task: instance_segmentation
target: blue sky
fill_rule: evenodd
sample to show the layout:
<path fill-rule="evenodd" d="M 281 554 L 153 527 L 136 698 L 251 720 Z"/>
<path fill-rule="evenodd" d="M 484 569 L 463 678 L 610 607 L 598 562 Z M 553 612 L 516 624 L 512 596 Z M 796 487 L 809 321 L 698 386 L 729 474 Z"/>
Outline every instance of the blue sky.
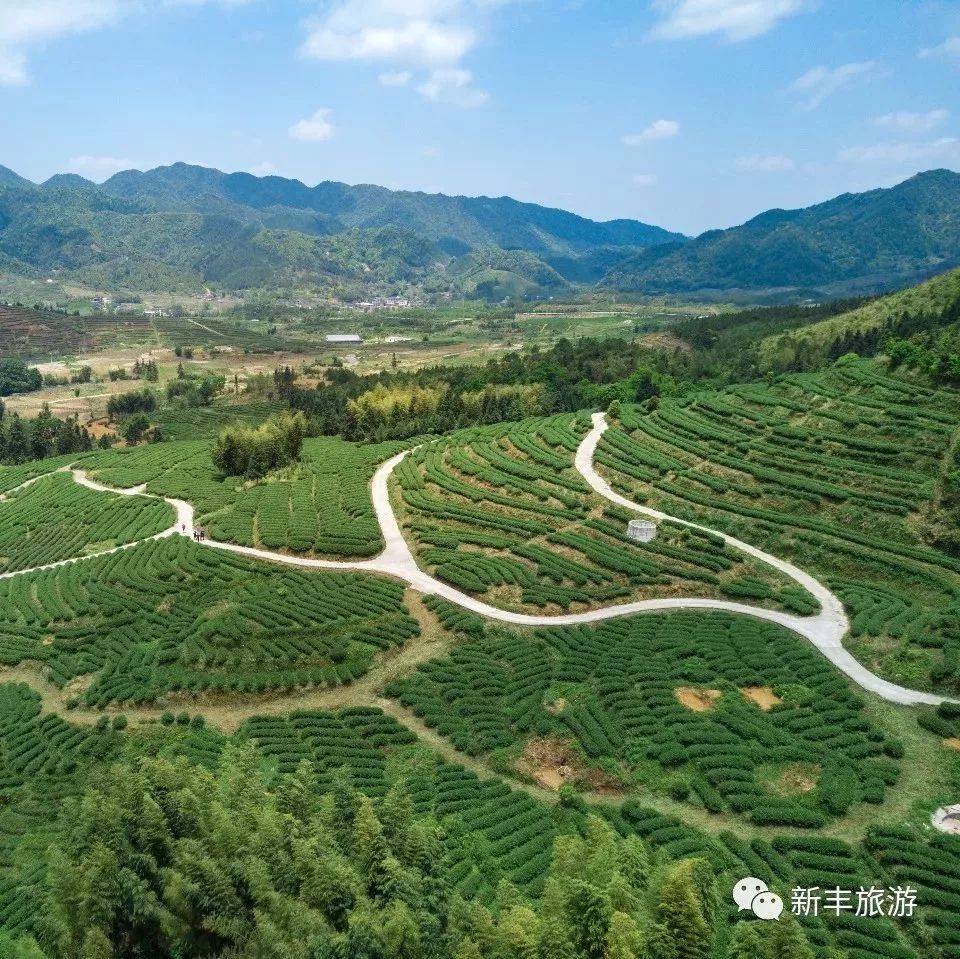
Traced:
<path fill-rule="evenodd" d="M 599 219 L 632 217 L 689 233 L 736 224 L 767 208 L 804 206 L 840 193 L 890 185 L 920 170 L 943 166 L 960 170 L 960 3 L 952 0 L 352 0 L 0 0 L 0 162 L 37 181 L 67 169 L 100 181 L 120 168 L 147 168 L 180 160 L 234 170 L 294 176 L 310 184 L 326 179 L 450 193 L 501 195 L 562 207 Z"/>

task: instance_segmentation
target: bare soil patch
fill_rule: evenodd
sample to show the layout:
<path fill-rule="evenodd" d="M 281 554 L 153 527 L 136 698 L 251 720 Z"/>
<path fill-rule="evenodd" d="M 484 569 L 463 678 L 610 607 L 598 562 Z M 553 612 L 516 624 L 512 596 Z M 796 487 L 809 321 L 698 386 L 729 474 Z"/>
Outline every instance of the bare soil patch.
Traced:
<path fill-rule="evenodd" d="M 681 704 L 695 712 L 703 712 L 711 710 L 722 695 L 722 691 L 714 689 L 705 689 L 690 687 L 679 687 L 673 692 Z"/>
<path fill-rule="evenodd" d="M 777 782 L 780 791 L 789 794 L 806 794 L 816 788 L 818 776 L 820 771 L 820 766 L 812 764 L 794 764 L 784 769 Z"/>
<path fill-rule="evenodd" d="M 94 674 L 85 674 L 76 677 L 67 684 L 65 688 L 68 693 L 77 694 L 85 692 L 92 684 L 95 678 Z"/>
<path fill-rule="evenodd" d="M 546 705 L 546 710 L 550 713 L 554 715 L 561 713 L 568 705 L 567 701 L 564 697 L 560 697 Z"/>
<path fill-rule="evenodd" d="M 575 784 L 586 787 L 593 791 L 612 794 L 621 792 L 623 784 L 615 777 L 596 769 L 586 766 L 569 742 L 559 737 L 545 737 L 531 740 L 526 746 L 522 755 L 514 762 L 514 766 L 519 772 L 532 778 L 538 785 L 556 792 L 566 783 Z"/>
<path fill-rule="evenodd" d="M 108 421 L 92 421 L 86 425 L 87 432 L 95 439 L 99 439 L 105 436 L 110 436 L 116 438 L 118 435 L 114 427 Z"/>
<path fill-rule="evenodd" d="M 762 711 L 768 711 L 782 702 L 782 699 L 775 694 L 769 686 L 764 686 L 760 687 L 744 687 L 740 689 L 741 694 L 746 698 L 756 704 Z"/>
<path fill-rule="evenodd" d="M 960 738 L 956 737 L 942 739 L 942 744 L 949 749 L 956 751 L 960 751 Z"/>

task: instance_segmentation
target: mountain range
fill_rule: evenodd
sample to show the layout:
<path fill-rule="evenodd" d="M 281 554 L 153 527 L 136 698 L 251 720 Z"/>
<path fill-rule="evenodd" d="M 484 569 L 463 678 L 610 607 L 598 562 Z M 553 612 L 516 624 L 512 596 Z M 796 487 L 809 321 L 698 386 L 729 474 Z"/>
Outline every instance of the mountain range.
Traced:
<path fill-rule="evenodd" d="M 723 297 L 732 291 L 835 296 L 881 292 L 913 283 L 960 264 L 960 174 L 942 169 L 920 173 L 893 187 L 856 194 L 846 194 L 801 210 L 768 210 L 736 228 L 706 232 L 690 242 L 662 245 L 642 252 L 611 269 L 602 283 L 613 290 Z"/>
<path fill-rule="evenodd" d="M 146 171 L 122 171 L 99 185 L 73 174 L 60 174 L 38 185 L 0 166 L 0 270 L 23 277 L 55 277 L 111 291 L 194 291 L 207 285 L 226 290 L 307 290 L 341 298 L 412 289 L 487 298 L 556 295 L 595 285 L 616 293 L 671 294 L 705 298 L 792 298 L 881 291 L 904 285 L 960 263 L 960 175 L 943 169 L 920 174 L 892 188 L 845 195 L 802 210 L 770 210 L 735 228 L 705 233 L 694 239 L 634 220 L 593 221 L 575 214 L 511 199 L 428 194 L 326 181 L 314 187 L 277 176 L 258 177 L 179 163 Z"/>

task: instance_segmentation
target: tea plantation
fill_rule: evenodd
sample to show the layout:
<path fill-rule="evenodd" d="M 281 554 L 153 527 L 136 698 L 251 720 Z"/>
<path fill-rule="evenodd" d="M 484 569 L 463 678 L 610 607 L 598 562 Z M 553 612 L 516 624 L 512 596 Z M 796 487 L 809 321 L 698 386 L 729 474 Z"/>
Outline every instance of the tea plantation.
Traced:
<path fill-rule="evenodd" d="M 82 556 L 151 537 L 170 527 L 174 520 L 173 510 L 163 501 L 95 492 L 78 485 L 68 473 L 54 473 L 0 499 L 0 572 L 28 569 L 70 558 Z"/>
<path fill-rule="evenodd" d="M 150 542 L 104 557 L 0 581 L 0 662 L 12 665 L 25 661 L 41 663 L 54 683 L 73 689 L 82 704 L 149 703 L 173 691 L 240 693 L 346 683 L 366 672 L 375 654 L 415 637 L 420 629 L 402 605 L 402 587 L 393 581 L 350 573 L 309 572 L 260 563 L 198 545 L 180 536 Z"/>
<path fill-rule="evenodd" d="M 238 899 L 253 913 L 269 898 L 276 935 L 304 939 L 298 957 L 535 959 L 960 959 L 960 837 L 933 833 L 929 813 L 960 794 L 960 707 L 908 710 L 858 692 L 809 641 L 775 624 L 719 611 L 659 612 L 576 626 L 510 630 L 436 596 L 417 597 L 392 577 L 261 562 L 177 536 L 153 538 L 174 520 L 161 500 L 94 492 L 56 472 L 70 457 L 0 471 L 0 572 L 23 573 L 0 579 L 0 956 L 33 957 L 16 937 L 50 938 L 51 897 L 68 895 L 62 876 L 123 875 L 103 886 L 104 899 L 154 884 L 187 915 L 213 900 L 215 920 L 183 955 L 280 957 L 276 950 L 230 951 L 230 910 Z M 714 526 L 791 560 L 827 582 L 846 604 L 856 654 L 904 685 L 960 689 L 960 561 L 949 551 L 960 398 L 887 375 L 876 365 L 845 361 L 826 371 L 624 405 L 597 450 L 598 467 L 626 496 Z M 722 539 L 665 520 L 647 545 L 625 539 L 630 513 L 594 495 L 573 465 L 589 415 L 563 414 L 465 430 L 420 445 L 397 467 L 391 490 L 395 509 L 419 563 L 445 582 L 503 608 L 545 613 L 593 609 L 653 596 L 726 598 L 803 615 L 817 611 L 813 599 L 776 571 L 726 546 Z M 209 537 L 287 554 L 374 556 L 384 546 L 368 491 L 371 475 L 402 443 L 359 445 L 332 438 L 307 439 L 302 462 L 257 482 L 218 476 L 211 463 L 205 413 L 180 410 L 170 426 L 182 439 L 73 457 L 103 483 L 189 500 Z M 779 926 L 793 946 L 751 946 L 751 933 L 775 935 L 738 913 L 727 891 L 746 874 L 763 880 L 789 904 L 795 888 L 909 886 L 917 891 L 917 914 L 901 921 L 877 915 L 806 914 Z M 699 947 L 684 948 L 665 895 L 679 869 L 696 878 L 706 922 Z M 548 949 L 551 921 L 626 928 L 622 916 L 636 918 L 643 943 L 616 951 L 611 938 Z M 318 871 L 293 896 L 294 878 L 265 893 L 267 873 L 289 847 Z M 111 836 L 134 835 L 127 871 L 114 870 L 84 823 L 97 820 Z M 237 817 L 221 822 L 181 784 L 192 777 Z M 229 853 L 230 869 L 214 871 L 197 837 L 213 834 Z M 339 952 L 315 950 L 314 909 L 343 944 Z M 435 908 L 446 918 L 417 940 L 405 919 Z M 52 950 L 51 957 L 137 955 L 137 951 Z M 390 948 L 369 945 L 381 917 L 391 930 Z M 87 845 L 95 852 L 66 868 L 61 852 Z M 139 793 L 145 762 L 175 760 L 151 767 L 153 795 Z M 115 802 L 94 816 L 105 783 L 116 784 Z M 270 812 L 250 804 L 260 786 L 272 794 Z M 166 846 L 161 822 L 179 829 L 176 849 Z M 35 571 L 34 566 L 83 556 L 83 561 Z"/>
<path fill-rule="evenodd" d="M 946 837 L 928 847 L 910 830 L 876 830 L 862 846 L 831 839 L 774 833 L 747 841 L 727 831 L 711 835 L 630 801 L 620 809 L 600 804 L 589 810 L 578 802 L 552 807 L 494 778 L 481 779 L 464 767 L 438 759 L 416 744 L 414 735 L 378 710 L 366 708 L 291 713 L 285 716 L 252 718 L 229 739 L 184 714 L 177 722 L 125 729 L 117 720 L 82 729 L 42 713 L 38 696 L 22 685 L 0 685 L 0 748 L 6 760 L 0 787 L 0 929 L 16 936 L 38 931 L 46 881 L 45 848 L 60 838 L 65 799 L 82 794 L 105 775 L 116 776 L 140 756 L 185 756 L 198 765 L 216 770 L 231 744 L 253 743 L 258 751 L 264 776 L 280 791 L 289 777 L 300 777 L 306 763 L 315 775 L 316 801 L 327 797 L 355 811 L 358 793 L 389 804 L 382 811 L 401 809 L 418 821 L 438 823 L 443 844 L 435 867 L 458 894 L 494 906 L 505 893 L 504 881 L 533 902 L 541 895 L 556 838 L 587 837 L 589 849 L 602 850 L 618 835 L 642 840 L 633 858 L 652 880 L 670 864 L 694 856 L 703 859 L 722 894 L 716 918 L 715 955 L 724 955 L 733 927 L 741 917 L 724 893 L 736 879 L 749 874 L 766 881 L 788 901 L 792 887 L 827 881 L 854 888 L 900 878 L 923 884 L 920 917 L 905 925 L 881 918 L 810 916 L 798 920 L 817 956 L 842 954 L 860 959 L 947 959 L 954 955 L 949 891 L 960 852 L 960 843 Z M 600 815 L 614 830 L 609 837 L 588 815 Z"/>
<path fill-rule="evenodd" d="M 356 445 L 333 438 L 323 437 L 305 440 L 302 461 L 295 469 L 260 483 L 247 482 L 241 477 L 221 477 L 212 466 L 209 441 L 183 441 L 104 451 L 83 458 L 82 465 L 107 485 L 123 488 L 147 483 L 148 492 L 188 500 L 196 508 L 196 521 L 210 537 L 244 545 L 309 554 L 340 556 L 373 556 L 384 547 L 370 499 L 369 480 L 378 465 L 402 448 L 399 444 Z"/>
<path fill-rule="evenodd" d="M 695 517 L 791 560 L 825 581 L 843 601 L 851 620 L 852 651 L 874 670 L 905 686 L 960 691 L 960 561 L 950 540 L 955 523 L 945 511 L 951 495 L 957 438 L 960 433 L 960 397 L 950 391 L 938 391 L 884 374 L 875 364 L 846 360 L 821 373 L 786 375 L 771 384 L 752 384 L 662 401 L 654 411 L 625 406 L 619 422 L 603 436 L 596 462 L 625 494 L 683 518 Z"/>
<path fill-rule="evenodd" d="M 627 522 L 636 515 L 594 495 L 573 467 L 573 455 L 589 423 L 581 416 L 561 416 L 457 432 L 447 439 L 422 445 L 401 462 L 395 472 L 406 516 L 405 526 L 416 547 L 420 561 L 440 579 L 496 605 L 536 611 L 602 606 L 631 599 L 668 595 L 733 597 L 805 614 L 818 610 L 813 598 L 772 569 L 746 558 L 716 537 L 665 522 L 652 543 L 637 543 L 626 540 Z"/>
<path fill-rule="evenodd" d="M 554 628 L 529 635 L 495 631 L 454 651 L 448 659 L 428 662 L 409 678 L 393 683 L 388 689 L 466 753 L 503 750 L 512 755 L 530 738 L 554 736 L 571 742 L 587 763 L 598 765 L 626 783 L 634 782 L 674 794 L 712 812 L 730 809 L 760 824 L 816 828 L 860 802 L 883 803 L 886 786 L 897 781 L 902 747 L 862 715 L 863 704 L 828 662 L 807 643 L 777 625 L 722 614 L 675 613 L 615 620 L 594 628 Z M 809 770 L 810 780 L 792 786 L 790 772 L 797 767 Z M 763 709 L 749 695 L 767 687 L 773 695 Z"/>

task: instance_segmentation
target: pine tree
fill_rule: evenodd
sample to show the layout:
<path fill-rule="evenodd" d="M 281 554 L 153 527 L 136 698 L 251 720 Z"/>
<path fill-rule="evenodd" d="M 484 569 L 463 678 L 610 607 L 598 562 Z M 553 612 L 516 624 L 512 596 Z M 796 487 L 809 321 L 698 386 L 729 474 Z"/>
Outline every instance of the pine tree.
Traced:
<path fill-rule="evenodd" d="M 420 930 L 412 911 L 405 903 L 393 902 L 388 910 L 384 924 L 384 954 L 387 959 L 419 959 L 422 955 Z"/>
<path fill-rule="evenodd" d="M 695 860 L 681 860 L 669 869 L 660 889 L 658 911 L 661 920 L 671 935 L 676 951 L 677 959 L 708 959 L 711 950 L 712 934 L 704 915 L 704 911 L 695 879 Z"/>
<path fill-rule="evenodd" d="M 508 909 L 501 917 L 497 927 L 493 954 L 499 959 L 537 959 L 540 922 L 533 910 L 527 906 L 517 905 Z"/>
<path fill-rule="evenodd" d="M 359 801 L 354 821 L 353 832 L 353 844 L 354 856 L 358 861 L 362 870 L 369 873 L 376 859 L 382 859 L 385 852 L 383 830 L 375 810 L 373 802 L 369 797 L 364 796 Z"/>
<path fill-rule="evenodd" d="M 638 959 L 642 950 L 642 939 L 639 928 L 632 917 L 623 912 L 614 912 L 610 919 L 604 953 L 604 959 Z"/>
<path fill-rule="evenodd" d="M 406 781 L 400 780 L 393 784 L 381 802 L 379 809 L 379 817 L 385 832 L 394 849 L 402 853 L 406 851 L 407 837 L 415 816 L 414 805 Z"/>
<path fill-rule="evenodd" d="M 619 870 L 636 890 L 645 888 L 649 876 L 650 868 L 649 856 L 642 840 L 636 836 L 628 836 L 619 846 L 617 852 L 617 862 Z"/>
<path fill-rule="evenodd" d="M 767 959 L 814 959 L 814 952 L 796 919 L 788 912 L 781 915 L 779 921 L 765 924 L 769 932 L 765 937 L 766 955 Z"/>
<path fill-rule="evenodd" d="M 757 928 L 758 924 L 753 922 L 740 921 L 736 926 L 727 950 L 727 959 L 767 959 L 765 947 Z"/>
<path fill-rule="evenodd" d="M 611 909 L 609 901 L 601 891 L 585 882 L 575 881 L 572 885 L 567 903 L 568 921 L 572 930 L 574 942 L 578 950 L 590 959 L 601 959 L 605 948 Z"/>
<path fill-rule="evenodd" d="M 303 758 L 298 764 L 295 772 L 283 778 L 277 790 L 277 805 L 280 810 L 302 823 L 311 818 L 316 808 L 316 795 L 318 791 L 317 777 L 312 763 Z"/>
<path fill-rule="evenodd" d="M 566 924 L 563 920 L 552 916 L 545 917 L 541 909 L 540 919 L 539 936 L 537 944 L 537 959 L 577 959 L 576 952 Z"/>

